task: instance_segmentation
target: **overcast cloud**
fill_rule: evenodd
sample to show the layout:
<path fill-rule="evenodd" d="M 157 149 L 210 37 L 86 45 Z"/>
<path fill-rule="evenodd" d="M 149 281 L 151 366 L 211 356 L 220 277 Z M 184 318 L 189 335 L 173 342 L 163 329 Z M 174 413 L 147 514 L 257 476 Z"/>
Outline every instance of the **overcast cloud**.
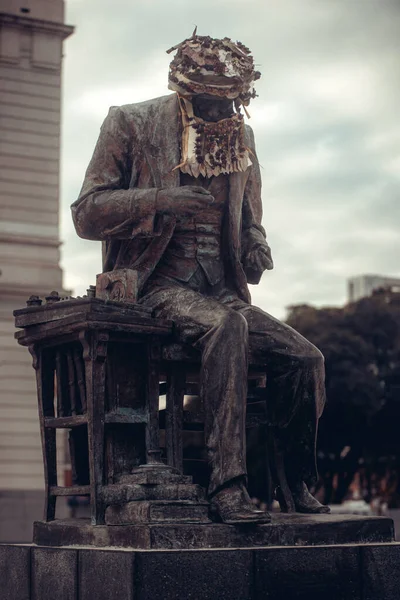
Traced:
<path fill-rule="evenodd" d="M 63 260 L 66 286 L 81 294 L 101 270 L 100 243 L 79 240 L 74 232 L 69 206 L 76 199 L 103 120 L 110 106 L 140 101 L 169 93 L 166 82 L 170 57 L 164 51 L 189 36 L 196 23 L 199 34 L 240 40 L 251 48 L 263 78 L 257 82 L 258 98 L 250 104 L 251 124 L 255 133 L 259 160 L 262 166 L 264 221 L 275 262 L 275 271 L 265 273 L 260 285 L 252 287 L 253 302 L 280 318 L 288 304 L 342 305 L 346 297 L 346 277 L 365 273 L 376 273 L 400 276 L 400 119 L 400 3 L 396 0 L 199 0 L 195 3 L 185 0 L 67 0 L 67 23 L 77 26 L 75 34 L 65 42 L 62 166 L 62 220 Z"/>

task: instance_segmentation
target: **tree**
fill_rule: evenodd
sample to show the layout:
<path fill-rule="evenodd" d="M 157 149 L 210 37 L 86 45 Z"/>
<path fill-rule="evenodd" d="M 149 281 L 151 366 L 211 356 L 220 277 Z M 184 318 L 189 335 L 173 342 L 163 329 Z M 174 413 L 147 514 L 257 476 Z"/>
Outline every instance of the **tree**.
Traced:
<path fill-rule="evenodd" d="M 400 458 L 400 445 L 387 418 L 400 412 L 399 394 L 394 391 L 400 375 L 400 294 L 382 290 L 368 298 L 364 298 L 342 308 L 324 308 L 318 309 L 308 305 L 290 306 L 287 322 L 317 346 L 325 356 L 326 372 L 327 405 L 320 422 L 318 445 L 319 466 L 325 493 L 325 502 L 341 502 L 345 496 L 363 457 L 378 457 L 389 450 Z M 334 490 L 334 478 L 338 482 Z"/>

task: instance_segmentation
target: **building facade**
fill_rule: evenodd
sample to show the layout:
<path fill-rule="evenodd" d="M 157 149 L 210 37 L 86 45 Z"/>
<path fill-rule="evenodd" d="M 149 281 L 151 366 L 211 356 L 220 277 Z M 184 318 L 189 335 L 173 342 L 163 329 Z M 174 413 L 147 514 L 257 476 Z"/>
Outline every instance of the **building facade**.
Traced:
<path fill-rule="evenodd" d="M 396 291 L 400 291 L 400 278 L 396 278 L 379 275 L 361 275 L 348 279 L 347 283 L 348 287 L 348 302 L 354 302 L 364 297 L 372 296 L 373 291 L 382 288 L 390 288 Z"/>
<path fill-rule="evenodd" d="M 0 11 L 0 391 L 0 541 L 29 541 L 31 537 L 31 526 L 33 518 L 41 518 L 43 503 L 43 473 L 40 436 L 38 424 L 35 376 L 27 349 L 18 347 L 14 340 L 13 309 L 25 306 L 26 299 L 32 294 L 47 295 L 53 290 L 63 290 L 62 273 L 59 263 L 60 254 L 59 227 L 59 170 L 62 48 L 64 40 L 74 29 L 64 24 L 64 0 L 2 0 Z"/>

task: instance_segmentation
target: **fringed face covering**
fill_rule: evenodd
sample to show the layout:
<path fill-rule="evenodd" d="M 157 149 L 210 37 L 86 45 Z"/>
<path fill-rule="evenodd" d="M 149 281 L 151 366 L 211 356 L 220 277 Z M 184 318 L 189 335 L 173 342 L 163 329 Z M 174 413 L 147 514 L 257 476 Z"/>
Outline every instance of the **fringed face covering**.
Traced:
<path fill-rule="evenodd" d="M 192 37 L 172 48 L 167 53 L 177 50 L 176 55 L 170 65 L 169 88 L 177 92 L 179 97 L 183 126 L 181 164 L 176 167 L 195 177 L 201 175 L 208 177 L 240 171 L 244 171 L 252 164 L 244 140 L 244 121 L 239 107 L 248 105 L 251 98 L 255 98 L 254 81 L 260 77 L 260 73 L 254 70 L 254 62 L 249 50 L 241 42 L 233 43 L 228 37 L 220 40 L 205 36 L 197 36 L 195 32 Z M 234 100 L 237 113 L 231 117 L 215 122 L 206 121 L 194 115 L 191 99 L 198 94 Z"/>
<path fill-rule="evenodd" d="M 243 115 L 236 114 L 230 118 L 224 119 L 217 122 L 208 122 L 194 115 L 192 103 L 185 98 L 179 97 L 183 123 L 182 146 L 182 162 L 176 168 L 196 178 L 200 175 L 208 178 L 222 174 L 227 174 L 237 171 L 244 171 L 252 164 L 249 156 L 249 152 L 244 142 L 244 122 Z"/>

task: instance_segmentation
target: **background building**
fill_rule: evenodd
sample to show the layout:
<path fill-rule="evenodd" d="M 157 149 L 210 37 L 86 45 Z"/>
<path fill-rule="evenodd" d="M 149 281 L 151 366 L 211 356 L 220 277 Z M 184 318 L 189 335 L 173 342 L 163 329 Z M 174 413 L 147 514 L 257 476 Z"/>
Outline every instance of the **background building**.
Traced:
<path fill-rule="evenodd" d="M 361 275 L 348 279 L 347 283 L 348 287 L 348 301 L 353 302 L 364 297 L 371 296 L 374 290 L 381 288 L 390 288 L 394 291 L 400 291 L 400 278 L 396 278 L 379 275 Z"/>
<path fill-rule="evenodd" d="M 14 340 L 13 309 L 24 306 L 27 298 L 32 294 L 47 295 L 52 290 L 62 290 L 62 272 L 59 265 L 59 166 L 62 44 L 74 29 L 64 24 L 64 0 L 2 0 L 0 11 L 0 391 L 0 539 L 14 541 L 30 540 L 32 519 L 41 517 L 43 501 L 43 472 L 34 375 L 27 349 L 18 347 Z"/>

